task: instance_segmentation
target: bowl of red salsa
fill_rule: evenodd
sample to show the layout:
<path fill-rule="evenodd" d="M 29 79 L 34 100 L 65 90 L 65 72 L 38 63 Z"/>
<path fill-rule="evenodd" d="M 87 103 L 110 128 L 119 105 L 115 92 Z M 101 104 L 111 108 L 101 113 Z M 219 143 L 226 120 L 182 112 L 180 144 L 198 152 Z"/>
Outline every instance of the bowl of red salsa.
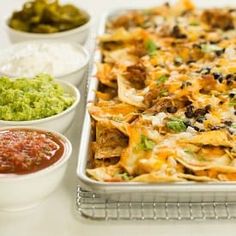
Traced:
<path fill-rule="evenodd" d="M 64 136 L 56 132 L 37 128 L 27 127 L 5 127 L 0 129 L 0 210 L 19 210 L 29 208 L 38 204 L 57 188 L 64 175 L 68 161 L 71 155 L 72 149 L 70 141 Z"/>

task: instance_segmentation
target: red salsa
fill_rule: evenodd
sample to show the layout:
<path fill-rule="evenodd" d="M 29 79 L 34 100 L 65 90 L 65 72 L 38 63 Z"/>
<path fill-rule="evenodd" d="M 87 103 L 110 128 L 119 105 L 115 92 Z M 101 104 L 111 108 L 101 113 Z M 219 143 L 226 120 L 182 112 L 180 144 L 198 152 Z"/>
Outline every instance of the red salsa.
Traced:
<path fill-rule="evenodd" d="M 36 172 L 47 167 L 51 165 L 57 161 L 61 158 L 64 152 L 64 145 L 62 140 L 51 133 L 37 130 L 29 129 L 16 128 L 12 129 L 4 130 L 0 131 L 0 174 L 5 174 L 9 173 L 16 174 L 26 174 Z"/>

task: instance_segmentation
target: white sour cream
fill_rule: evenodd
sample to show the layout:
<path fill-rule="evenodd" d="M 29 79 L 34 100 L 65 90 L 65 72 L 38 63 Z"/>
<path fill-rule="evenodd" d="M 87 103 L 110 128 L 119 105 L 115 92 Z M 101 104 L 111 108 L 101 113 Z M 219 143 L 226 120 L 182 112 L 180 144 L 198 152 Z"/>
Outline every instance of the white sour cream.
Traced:
<path fill-rule="evenodd" d="M 49 74 L 55 77 L 59 77 L 73 72 L 79 69 L 84 66 L 85 60 L 85 54 L 74 45 L 69 43 L 63 42 L 31 42 L 29 43 L 25 43 L 21 45 L 20 44 L 15 47 L 13 46 L 11 50 L 6 50 L 0 57 L 0 74 L 12 77 L 25 77 L 30 78 L 41 73 Z"/>

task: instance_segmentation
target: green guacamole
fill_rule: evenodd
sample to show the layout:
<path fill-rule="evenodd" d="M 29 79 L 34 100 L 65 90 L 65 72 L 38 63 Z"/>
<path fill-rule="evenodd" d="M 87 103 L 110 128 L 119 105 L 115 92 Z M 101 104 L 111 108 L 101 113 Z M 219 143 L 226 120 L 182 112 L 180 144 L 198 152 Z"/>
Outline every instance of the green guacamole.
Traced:
<path fill-rule="evenodd" d="M 41 74 L 32 79 L 21 78 L 17 79 L 12 79 L 5 77 L 0 77 L 0 120 L 13 121 L 24 121 L 35 120 L 52 116 L 60 113 L 65 110 L 69 107 L 74 103 L 75 99 L 74 97 L 64 92 L 63 88 L 60 85 L 53 81 L 53 78 L 48 75 Z"/>

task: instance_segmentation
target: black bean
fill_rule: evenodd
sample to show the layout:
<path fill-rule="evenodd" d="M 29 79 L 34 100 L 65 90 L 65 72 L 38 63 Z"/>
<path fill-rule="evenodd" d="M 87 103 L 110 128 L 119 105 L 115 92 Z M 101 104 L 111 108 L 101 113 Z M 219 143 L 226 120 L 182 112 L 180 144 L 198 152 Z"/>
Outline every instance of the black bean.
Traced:
<path fill-rule="evenodd" d="M 171 35 L 176 38 L 182 39 L 187 38 L 187 36 L 181 32 L 181 30 L 178 25 L 175 25 L 172 30 Z"/>
<path fill-rule="evenodd" d="M 193 44 L 192 47 L 194 48 L 201 49 L 201 45 L 199 44 Z"/>
<path fill-rule="evenodd" d="M 192 101 L 188 100 L 184 102 L 184 106 L 188 106 L 192 104 Z"/>
<path fill-rule="evenodd" d="M 222 50 L 219 50 L 215 51 L 215 53 L 217 56 L 221 56 L 225 51 L 224 47 Z"/>
<path fill-rule="evenodd" d="M 207 113 L 205 109 L 198 108 L 200 109 L 196 109 L 194 113 L 195 118 L 196 117 L 203 116 Z"/>
<path fill-rule="evenodd" d="M 192 128 L 193 128 L 197 131 L 201 131 L 199 130 L 201 129 L 196 126 L 192 126 Z"/>
<path fill-rule="evenodd" d="M 178 108 L 177 110 L 177 107 L 173 106 L 169 107 L 166 108 L 168 109 L 166 109 L 168 113 L 172 113 L 172 114 L 177 112 Z"/>
<path fill-rule="evenodd" d="M 232 78 L 234 76 L 231 74 L 227 74 L 225 78 L 227 79 L 225 80 L 228 80 Z"/>
<path fill-rule="evenodd" d="M 185 115 L 187 118 L 190 118 L 194 117 L 193 107 L 194 108 L 192 105 L 188 105 L 190 106 L 187 106 L 186 110 Z"/>
<path fill-rule="evenodd" d="M 174 59 L 174 64 L 175 66 L 179 66 L 183 64 L 183 63 L 182 59 L 177 57 L 177 58 Z"/>
<path fill-rule="evenodd" d="M 217 80 L 221 83 L 223 82 L 223 77 L 221 77 Z"/>
<path fill-rule="evenodd" d="M 209 41 L 211 45 L 212 44 L 217 44 L 221 42 L 221 40 L 219 39 L 215 40 L 211 40 Z"/>
<path fill-rule="evenodd" d="M 227 129 L 230 134 L 233 135 L 235 133 L 229 129 Z"/>
<path fill-rule="evenodd" d="M 187 64 L 196 63 L 196 60 L 190 60 L 185 63 Z"/>
<path fill-rule="evenodd" d="M 196 121 L 200 123 L 204 123 L 203 122 L 205 118 L 205 117 L 200 116 L 196 118 Z"/>
<path fill-rule="evenodd" d="M 233 85 L 233 81 L 228 79 L 226 83 L 228 86 Z"/>
<path fill-rule="evenodd" d="M 230 98 L 234 98 L 234 97 L 236 94 L 232 93 L 230 93 L 229 96 Z"/>
<path fill-rule="evenodd" d="M 224 124 L 228 126 L 231 126 L 233 122 L 231 121 L 224 121 Z"/>
<path fill-rule="evenodd" d="M 205 108 L 206 113 L 208 113 L 211 109 L 211 105 L 207 105 Z"/>
<path fill-rule="evenodd" d="M 192 84 L 192 83 L 188 81 L 184 81 L 181 86 L 180 88 L 182 89 L 188 86 L 191 86 Z"/>
<path fill-rule="evenodd" d="M 213 75 L 215 80 L 217 80 L 224 77 L 222 75 L 221 73 L 214 72 Z"/>
<path fill-rule="evenodd" d="M 191 126 L 191 122 L 189 120 L 185 120 L 184 123 L 186 127 Z"/>
<path fill-rule="evenodd" d="M 209 67 L 204 67 L 199 71 L 201 74 L 206 74 L 204 75 L 209 74 L 210 74 L 211 70 L 211 68 Z"/>
<path fill-rule="evenodd" d="M 203 132 L 205 130 L 198 128 L 200 127 L 194 126 L 190 126 L 193 128 L 197 131 L 199 132 Z"/>
<path fill-rule="evenodd" d="M 224 103 L 225 102 L 221 101 L 220 100 L 219 105 L 223 105 Z"/>

